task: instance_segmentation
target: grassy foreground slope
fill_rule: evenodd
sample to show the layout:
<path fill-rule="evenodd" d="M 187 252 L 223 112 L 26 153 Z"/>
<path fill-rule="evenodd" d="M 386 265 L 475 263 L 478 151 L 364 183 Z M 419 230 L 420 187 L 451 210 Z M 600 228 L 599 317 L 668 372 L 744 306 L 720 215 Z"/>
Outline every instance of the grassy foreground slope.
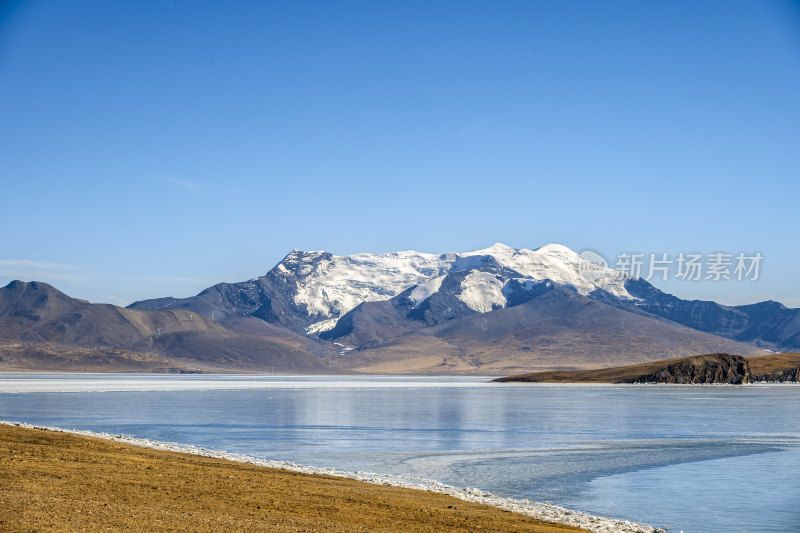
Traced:
<path fill-rule="evenodd" d="M 478 531 L 556 533 L 582 530 L 564 525 L 541 522 L 530 517 L 429 492 L 370 484 L 341 478 L 296 473 L 192 455 L 147 449 L 95 438 L 0 424 L 0 531 L 181 531 L 204 532 L 239 531 L 304 532 L 342 532 L 359 531 L 382 532 L 459 532 Z"/>

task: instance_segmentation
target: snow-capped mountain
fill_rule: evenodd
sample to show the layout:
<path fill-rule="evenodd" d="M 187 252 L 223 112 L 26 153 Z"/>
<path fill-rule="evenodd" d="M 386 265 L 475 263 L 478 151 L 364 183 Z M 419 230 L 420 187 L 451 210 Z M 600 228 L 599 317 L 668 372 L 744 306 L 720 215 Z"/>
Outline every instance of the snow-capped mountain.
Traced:
<path fill-rule="evenodd" d="M 732 307 L 711 302 L 683 300 L 660 291 L 643 279 L 636 279 L 617 271 L 590 263 L 579 254 L 562 245 L 548 244 L 533 250 L 497 244 L 484 249 L 460 253 L 431 254 L 412 251 L 372 254 L 334 255 L 325 251 L 292 251 L 265 275 L 237 283 L 220 283 L 190 298 L 163 298 L 133 303 L 130 307 L 136 309 L 185 309 L 203 314 L 232 329 L 254 326 L 241 322 L 242 317 L 255 318 L 296 333 L 308 335 L 310 340 L 337 338 L 336 323 L 360 306 L 384 302 L 385 306 L 370 307 L 370 312 L 385 313 L 390 307 L 393 318 L 400 308 L 407 318 L 432 326 L 448 320 L 519 306 L 536 298 L 554 287 L 562 288 L 630 313 L 656 315 L 693 329 L 774 350 L 800 350 L 800 309 L 788 309 L 774 302 Z M 350 328 L 343 325 L 337 331 Z"/>
<path fill-rule="evenodd" d="M 146 309 L 179 307 L 195 310 L 220 320 L 233 316 L 255 316 L 300 332 L 316 334 L 332 329 L 338 319 L 361 303 L 387 300 L 413 287 L 410 297 L 418 308 L 440 291 L 445 278 L 460 272 L 458 287 L 447 286 L 449 294 L 454 294 L 467 309 L 480 313 L 506 307 L 519 291 L 532 290 L 536 284 L 546 280 L 564 285 L 586 296 L 598 290 L 622 300 L 634 299 L 625 288 L 625 277 L 610 269 L 593 270 L 591 278 L 581 273 L 590 264 L 564 245 L 548 244 L 535 250 L 517 249 L 501 244 L 496 244 L 488 248 L 464 253 L 432 254 L 410 251 L 376 254 L 365 253 L 339 256 L 323 251 L 293 251 L 264 276 L 236 284 L 219 284 L 192 298 L 149 300 L 132 304 L 133 308 Z"/>
<path fill-rule="evenodd" d="M 525 293 L 537 292 L 541 283 L 554 283 L 565 286 L 583 295 L 602 293 L 623 301 L 634 300 L 624 286 L 629 277 L 615 270 L 595 266 L 567 247 L 555 244 L 549 244 L 533 250 L 512 248 L 499 243 L 485 249 L 459 254 L 445 254 L 441 257 L 447 264 L 444 274 L 417 285 L 409 295 L 416 309 L 422 307 L 432 298 L 441 293 L 444 280 L 460 274 L 457 286 L 449 285 L 446 290 L 448 294 L 455 297 L 467 308 L 478 313 L 483 313 L 519 303 L 519 296 L 526 300 Z"/>
<path fill-rule="evenodd" d="M 412 287 L 410 297 L 418 308 L 440 291 L 444 280 L 450 275 L 461 272 L 459 287 L 454 291 L 457 297 L 468 309 L 482 313 L 507 306 L 514 291 L 531 289 L 538 283 L 548 280 L 571 288 L 584 295 L 601 290 L 623 300 L 634 300 L 625 288 L 626 275 L 610 269 L 594 269 L 591 276 L 587 276 L 588 262 L 575 252 L 564 246 L 549 243 L 535 250 L 517 249 L 498 243 L 488 248 L 464 253 L 429 254 L 412 251 L 381 254 L 361 254 L 337 256 L 324 252 L 309 252 L 293 251 L 271 271 L 286 280 L 286 285 L 296 284 L 293 301 L 300 307 L 305 307 L 309 316 L 325 317 L 307 326 L 307 333 L 319 333 L 333 328 L 337 320 L 360 303 L 387 300 Z"/>
<path fill-rule="evenodd" d="M 0 340 L 28 343 L 23 350 L 39 350 L 27 364 L 52 354 L 51 347 L 30 347 L 59 342 L 57 350 L 87 354 L 96 348 L 132 351 L 123 363 L 135 367 L 143 351 L 166 359 L 149 361 L 154 366 L 205 368 L 345 370 L 374 373 L 440 373 L 445 372 L 499 374 L 530 372 L 537 369 L 610 367 L 702 353 L 759 354 L 765 350 L 800 351 L 800 309 L 788 309 L 773 301 L 734 308 L 710 302 L 684 300 L 662 292 L 649 283 L 588 262 L 569 248 L 551 243 L 531 251 L 497 244 L 485 249 L 462 253 L 427 254 L 415 251 L 337 256 L 327 252 L 292 251 L 265 275 L 237 283 L 219 283 L 190 298 L 163 298 L 131 304 L 134 311 L 70 299 L 46 284 L 15 282 L 0 291 Z"/>
<path fill-rule="evenodd" d="M 393 297 L 409 287 L 417 285 L 441 275 L 447 271 L 448 263 L 441 256 L 410 251 L 380 254 L 358 254 L 343 256 L 336 256 L 324 251 L 310 252 L 294 250 L 275 267 L 267 276 L 272 276 L 291 293 L 293 303 L 315 321 L 306 325 L 306 333 L 318 333 L 332 328 L 339 317 L 363 302 L 384 300 Z"/>

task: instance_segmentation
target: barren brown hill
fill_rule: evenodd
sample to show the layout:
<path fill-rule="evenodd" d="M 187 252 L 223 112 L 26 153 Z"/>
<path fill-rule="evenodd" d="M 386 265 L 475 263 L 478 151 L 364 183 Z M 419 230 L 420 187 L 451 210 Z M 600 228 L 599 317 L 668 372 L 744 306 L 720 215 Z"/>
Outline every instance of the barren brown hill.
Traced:
<path fill-rule="evenodd" d="M 152 371 L 164 368 L 193 369 L 208 371 L 330 371 L 330 365 L 304 348 L 308 341 L 287 331 L 272 335 L 270 331 L 237 333 L 207 317 L 189 311 L 172 309 L 148 311 L 128 309 L 106 304 L 95 304 L 69 297 L 46 283 L 14 281 L 0 290 L 0 369 L 14 370 L 105 371 Z"/>
<path fill-rule="evenodd" d="M 431 327 L 418 322 L 417 328 L 364 349 L 352 351 L 337 359 L 339 366 L 366 373 L 450 373 L 492 375 L 529 372 L 534 369 L 548 370 L 559 369 L 577 370 L 603 368 L 661 360 L 666 356 L 678 357 L 714 352 L 731 352 L 749 355 L 762 354 L 764 350 L 717 336 L 706 334 L 643 312 L 633 313 L 612 307 L 562 287 L 555 288 L 522 304 L 486 313 L 455 318 Z M 392 313 L 389 305 L 384 305 L 380 320 L 408 327 L 409 320 Z M 393 329 L 402 331 L 399 325 Z"/>
<path fill-rule="evenodd" d="M 493 380 L 497 382 L 565 383 L 674 383 L 724 383 L 733 384 L 750 383 L 754 381 L 797 381 L 800 374 L 800 354 L 773 354 L 748 358 L 736 355 L 717 353 L 659 361 L 643 364 L 583 371 L 559 371 L 539 372 L 506 377 Z"/>
<path fill-rule="evenodd" d="M 101 349 L 94 349 L 77 346 L 60 345 L 51 343 L 12 343 L 0 344 L 0 371 L 56 372 L 139 372 L 178 373 L 192 372 L 196 367 L 184 366 L 165 358 L 152 353 L 141 353 L 107 348 Z"/>

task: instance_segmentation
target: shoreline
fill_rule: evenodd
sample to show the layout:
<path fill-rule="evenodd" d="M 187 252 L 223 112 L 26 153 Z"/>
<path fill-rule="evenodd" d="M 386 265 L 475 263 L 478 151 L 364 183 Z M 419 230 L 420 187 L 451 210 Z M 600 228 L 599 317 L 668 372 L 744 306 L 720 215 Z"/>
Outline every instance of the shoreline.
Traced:
<path fill-rule="evenodd" d="M 665 533 L 660 529 L 628 521 L 592 515 L 549 504 L 500 497 L 476 488 L 450 486 L 433 479 L 405 477 L 357 471 L 351 472 L 329 468 L 301 465 L 292 462 L 276 461 L 184 444 L 159 441 L 116 434 L 34 425 L 21 422 L 0 420 L 1 425 L 102 439 L 106 441 L 158 451 L 189 454 L 194 456 L 231 461 L 242 464 L 313 476 L 327 476 L 383 486 L 427 492 L 456 498 L 467 502 L 486 505 L 542 521 L 576 527 L 596 533 Z"/>

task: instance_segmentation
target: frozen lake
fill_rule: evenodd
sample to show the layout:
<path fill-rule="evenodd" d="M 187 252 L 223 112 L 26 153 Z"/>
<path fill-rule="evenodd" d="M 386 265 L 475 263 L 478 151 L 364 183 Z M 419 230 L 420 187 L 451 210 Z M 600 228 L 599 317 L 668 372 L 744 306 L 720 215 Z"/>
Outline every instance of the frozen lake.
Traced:
<path fill-rule="evenodd" d="M 114 433 L 226 450 L 231 452 L 310 465 L 434 478 L 453 485 L 476 487 L 503 496 L 549 502 L 584 511 L 691 532 L 800 532 L 800 399 L 800 387 L 792 385 L 714 386 L 654 386 L 490 384 L 486 378 L 456 377 L 124 375 L 60 374 L 0 374 L 0 419 L 44 425 Z"/>

